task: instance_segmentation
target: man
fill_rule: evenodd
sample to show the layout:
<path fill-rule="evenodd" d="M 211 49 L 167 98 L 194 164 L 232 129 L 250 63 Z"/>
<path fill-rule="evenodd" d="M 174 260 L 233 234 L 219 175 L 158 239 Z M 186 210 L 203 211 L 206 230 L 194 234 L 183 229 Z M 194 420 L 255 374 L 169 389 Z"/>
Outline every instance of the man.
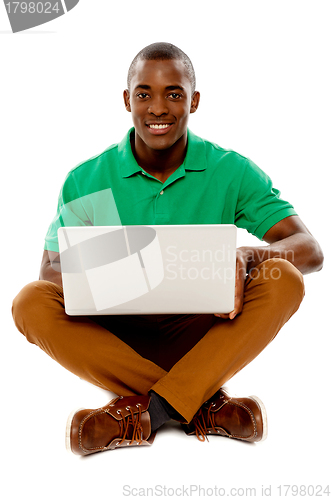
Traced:
<path fill-rule="evenodd" d="M 100 155 L 78 166 L 69 173 L 60 194 L 57 214 L 47 234 L 39 281 L 27 285 L 13 301 L 13 316 L 17 327 L 25 336 L 66 368 L 85 380 L 120 395 L 107 405 L 96 410 L 79 410 L 69 417 L 67 429 L 67 446 L 75 453 L 84 455 L 125 446 L 151 444 L 157 429 L 170 418 L 181 422 L 185 431 L 203 440 L 206 434 L 217 434 L 251 442 L 265 439 L 267 432 L 266 414 L 263 403 L 257 397 L 233 398 L 222 388 L 223 384 L 258 355 L 299 307 L 304 293 L 302 274 L 321 270 L 323 261 L 322 251 L 291 205 L 280 198 L 270 179 L 250 160 L 195 136 L 187 127 L 189 115 L 197 110 L 201 96 L 195 88 L 195 74 L 189 57 L 172 44 L 157 43 L 144 48 L 134 59 L 128 72 L 128 89 L 124 91 L 125 108 L 132 114 L 134 127 L 120 144 L 113 145 Z M 65 225 L 82 225 L 193 224 L 234 223 L 267 242 L 268 246 L 239 248 L 237 252 L 235 306 L 230 314 L 128 316 L 70 317 L 65 314 L 61 275 L 54 265 L 58 255 L 56 228 Z M 97 202 L 110 189 L 113 197 L 104 197 L 105 203 Z"/>

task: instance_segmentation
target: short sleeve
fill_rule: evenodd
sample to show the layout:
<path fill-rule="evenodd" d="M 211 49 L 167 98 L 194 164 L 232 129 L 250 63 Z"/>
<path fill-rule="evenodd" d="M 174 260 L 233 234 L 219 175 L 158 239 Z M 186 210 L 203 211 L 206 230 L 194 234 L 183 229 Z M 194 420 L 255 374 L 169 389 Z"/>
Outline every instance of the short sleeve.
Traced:
<path fill-rule="evenodd" d="M 79 178 L 76 182 L 75 170 L 69 173 L 63 185 L 58 198 L 57 212 L 48 229 L 45 239 L 44 250 L 59 252 L 57 232 L 60 227 L 90 226 L 94 225 L 105 226 L 122 225 L 116 203 L 113 195 L 112 188 L 110 188 L 89 192 L 89 186 L 82 188 L 78 187 L 82 184 Z"/>
<path fill-rule="evenodd" d="M 266 232 L 274 225 L 278 222 L 289 216 L 297 214 L 294 208 L 291 204 L 280 197 L 280 191 L 273 187 L 271 179 L 256 165 L 251 160 L 247 159 L 247 161 L 242 178 L 238 195 L 235 218 L 235 223 L 238 227 L 243 228 L 257 237 L 262 240 Z"/>
<path fill-rule="evenodd" d="M 82 198 L 78 196 L 75 185 L 70 177 L 67 177 L 64 184 L 61 189 L 58 199 L 58 202 L 56 214 L 49 227 L 46 235 L 44 249 L 51 251 L 59 252 L 57 232 L 60 227 L 92 225 L 84 206 Z"/>

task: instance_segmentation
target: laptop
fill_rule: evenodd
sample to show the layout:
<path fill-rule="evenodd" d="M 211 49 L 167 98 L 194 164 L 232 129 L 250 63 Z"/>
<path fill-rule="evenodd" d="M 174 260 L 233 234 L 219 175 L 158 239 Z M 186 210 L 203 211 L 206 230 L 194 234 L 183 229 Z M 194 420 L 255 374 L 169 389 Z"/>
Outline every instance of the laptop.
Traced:
<path fill-rule="evenodd" d="M 236 225 L 206 225 L 87 226 L 77 227 L 61 227 L 58 231 L 58 236 L 65 305 L 65 311 L 69 315 L 194 314 L 228 313 L 234 309 L 236 249 Z"/>

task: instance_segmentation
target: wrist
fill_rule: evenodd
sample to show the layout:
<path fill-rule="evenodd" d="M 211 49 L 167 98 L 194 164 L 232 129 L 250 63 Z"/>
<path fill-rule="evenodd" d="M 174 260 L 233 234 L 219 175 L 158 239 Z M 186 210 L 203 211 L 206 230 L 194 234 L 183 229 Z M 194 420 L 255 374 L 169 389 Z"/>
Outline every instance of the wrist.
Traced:
<path fill-rule="evenodd" d="M 251 269 L 252 269 L 258 265 L 261 261 L 259 258 L 261 256 L 258 251 L 258 247 L 246 246 L 238 248 L 240 252 L 241 250 L 241 254 L 246 266 L 247 273 L 249 273 Z"/>

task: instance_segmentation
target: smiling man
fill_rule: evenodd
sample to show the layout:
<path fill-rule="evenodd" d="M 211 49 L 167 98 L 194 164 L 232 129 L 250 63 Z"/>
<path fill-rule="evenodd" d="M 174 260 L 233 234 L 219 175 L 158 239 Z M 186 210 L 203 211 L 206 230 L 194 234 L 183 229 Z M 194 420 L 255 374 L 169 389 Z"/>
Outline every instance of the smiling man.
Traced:
<path fill-rule="evenodd" d="M 69 417 L 67 428 L 67 446 L 74 453 L 82 455 L 124 447 L 151 444 L 157 429 L 171 418 L 181 422 L 186 433 L 204 440 L 206 434 L 225 436 L 249 442 L 261 441 L 267 437 L 267 417 L 263 403 L 256 397 L 232 397 L 222 386 L 260 353 L 299 307 L 304 293 L 303 274 L 320 270 L 323 262 L 322 251 L 291 205 L 281 198 L 268 176 L 249 159 L 196 136 L 187 127 L 190 114 L 198 109 L 200 95 L 196 88 L 194 69 L 188 56 L 170 43 L 156 43 L 145 48 L 134 58 L 128 73 L 128 87 L 124 92 L 125 108 L 132 116 L 134 126 L 122 141 L 70 171 L 60 193 L 57 214 L 47 232 L 39 280 L 24 287 L 13 302 L 13 316 L 17 327 L 31 343 L 36 344 L 64 367 L 93 384 L 116 393 L 118 397 L 97 410 L 78 410 Z M 52 262 L 58 257 L 57 228 L 68 225 L 231 224 L 247 230 L 266 242 L 268 246 L 244 247 L 237 249 L 235 307 L 230 314 L 181 315 L 70 317 L 65 314 L 61 275 Z M 101 194 L 111 190 L 118 211 L 115 216 L 109 201 Z"/>
<path fill-rule="evenodd" d="M 182 60 L 173 59 L 149 60 L 135 58 L 129 71 L 128 84 L 128 89 L 124 91 L 124 98 L 127 111 L 131 111 L 135 131 L 132 140 L 132 144 L 134 155 L 138 164 L 152 175 L 163 182 L 182 164 L 185 158 L 187 146 L 187 126 L 190 113 L 196 112 L 201 94 L 194 90 L 195 81 L 192 81 Z"/>

